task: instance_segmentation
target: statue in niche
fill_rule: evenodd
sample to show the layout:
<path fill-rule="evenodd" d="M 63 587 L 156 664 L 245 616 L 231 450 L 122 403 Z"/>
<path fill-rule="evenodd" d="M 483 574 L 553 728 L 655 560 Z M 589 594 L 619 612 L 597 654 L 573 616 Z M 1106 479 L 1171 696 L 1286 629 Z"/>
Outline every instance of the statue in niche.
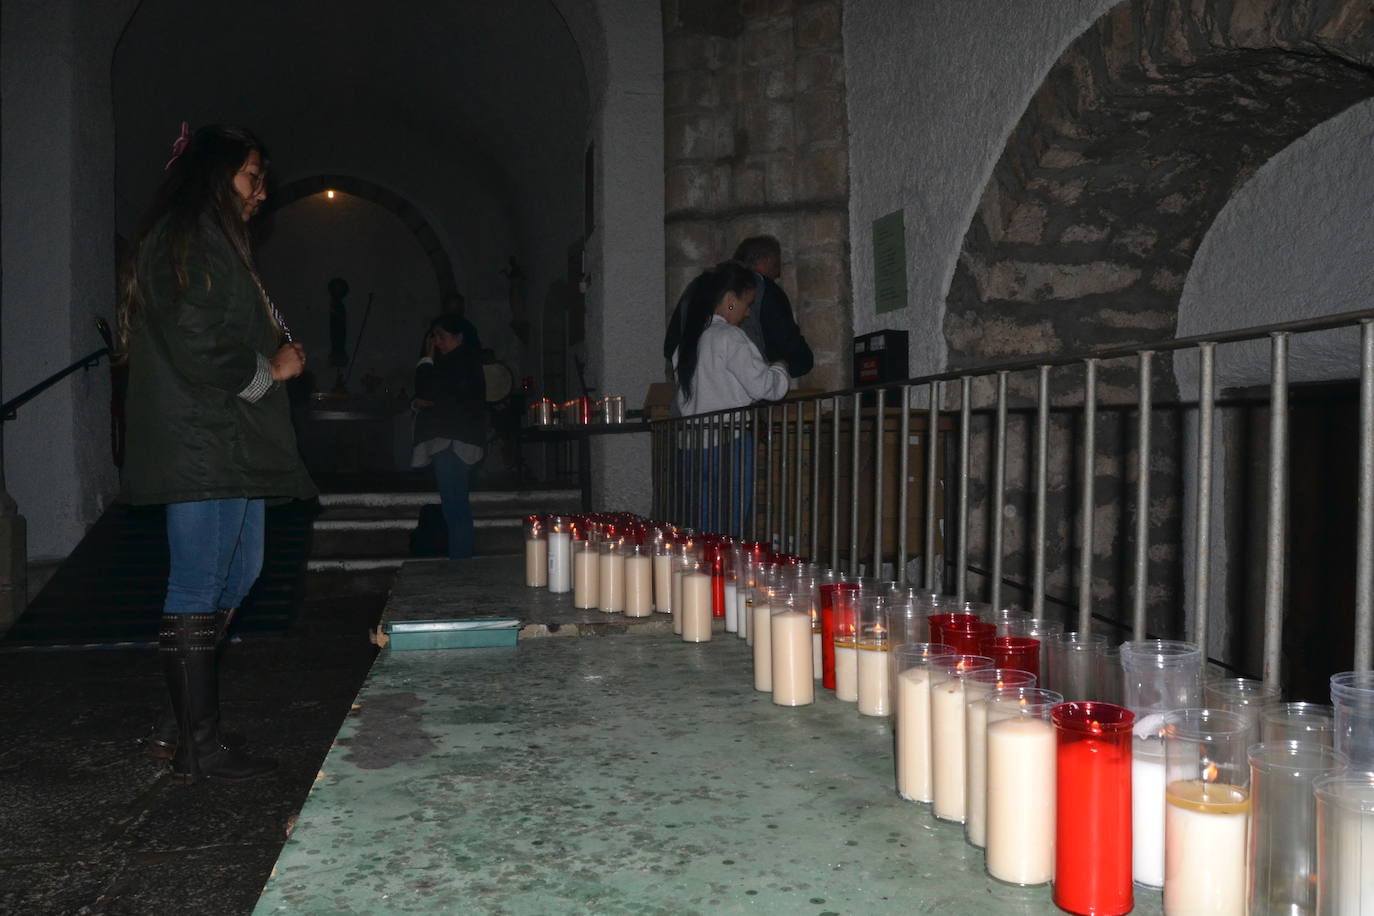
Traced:
<path fill-rule="evenodd" d="M 344 375 L 349 362 L 347 343 L 347 311 L 344 299 L 350 290 L 346 280 L 340 277 L 334 277 L 328 283 L 328 291 L 330 296 L 329 317 L 330 346 L 329 365 L 337 369 L 336 390 L 342 389 L 344 382 Z"/>

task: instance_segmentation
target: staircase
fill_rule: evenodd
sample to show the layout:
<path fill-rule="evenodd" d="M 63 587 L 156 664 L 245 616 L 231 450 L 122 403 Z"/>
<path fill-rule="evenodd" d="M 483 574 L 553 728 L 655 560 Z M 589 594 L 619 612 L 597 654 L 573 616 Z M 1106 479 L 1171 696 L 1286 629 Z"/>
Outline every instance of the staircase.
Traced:
<path fill-rule="evenodd" d="M 397 487 L 375 488 L 322 484 L 319 512 L 313 521 L 306 596 L 315 597 L 387 591 L 394 571 L 407 561 L 417 559 L 411 543 L 423 513 L 437 515 L 440 501 L 437 493 L 408 486 L 412 481 L 404 478 Z M 523 520 L 528 514 L 581 511 L 580 491 L 573 489 L 534 489 L 526 490 L 474 490 L 470 497 L 476 528 L 475 552 L 479 555 L 513 554 L 523 550 Z M 425 549 L 417 557 L 441 558 L 440 552 Z"/>

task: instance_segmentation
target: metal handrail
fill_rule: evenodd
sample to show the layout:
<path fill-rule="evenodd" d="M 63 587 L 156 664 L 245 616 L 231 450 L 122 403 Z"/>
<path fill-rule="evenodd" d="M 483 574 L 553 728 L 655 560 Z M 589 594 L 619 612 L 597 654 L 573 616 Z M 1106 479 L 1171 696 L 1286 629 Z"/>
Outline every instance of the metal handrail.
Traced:
<path fill-rule="evenodd" d="M 1355 668 L 1368 671 L 1374 658 L 1374 309 L 1315 318 L 1061 355 L 999 361 L 895 381 L 886 381 L 798 397 L 796 433 L 798 459 L 808 425 L 817 457 L 824 415 L 831 421 L 830 566 L 839 567 L 840 473 L 842 414 L 849 438 L 849 572 L 858 572 L 861 547 L 858 527 L 861 496 L 874 511 L 873 547 L 862 547 L 877 570 L 883 562 L 882 485 L 878 473 L 860 494 L 860 441 L 869 431 L 879 438 L 885 424 L 882 391 L 898 392 L 904 442 L 912 411 L 928 411 L 926 449 L 925 589 L 935 588 L 935 570 L 937 423 L 949 415 L 958 430 L 949 447 L 957 449 L 957 496 L 946 487 L 944 500 L 957 514 L 958 526 L 949 532 L 958 560 L 950 590 L 963 597 L 968 572 L 969 436 L 972 414 L 970 381 L 979 378 L 997 378 L 994 487 L 999 497 L 1004 486 L 1008 373 L 1034 370 L 1038 376 L 1034 430 L 1026 440 L 1034 455 L 1034 517 L 1026 520 L 1034 607 L 1040 611 L 1045 600 L 1048 422 L 1051 413 L 1049 375 L 1055 369 L 1083 366 L 1081 412 L 1087 427 L 1078 459 L 1084 469 L 1080 510 L 1083 538 L 1078 559 L 1078 626 L 1086 631 L 1094 617 L 1092 589 L 1095 427 L 1100 363 L 1121 358 L 1135 361 L 1136 462 L 1133 504 L 1136 511 L 1134 555 L 1129 574 L 1131 630 L 1136 640 L 1145 636 L 1149 568 L 1150 438 L 1154 410 L 1186 404 L 1197 408 L 1198 452 L 1193 506 L 1194 612 L 1190 636 L 1205 649 L 1209 640 L 1208 573 L 1212 550 L 1207 530 L 1213 497 L 1214 411 L 1232 401 L 1216 394 L 1215 345 L 1269 339 L 1271 351 L 1269 398 L 1271 420 L 1265 552 L 1263 677 L 1273 683 L 1281 680 L 1279 649 L 1284 615 L 1285 509 L 1288 486 L 1288 342 L 1293 335 L 1347 328 L 1360 330 L 1360 414 L 1354 646 Z M 800 462 L 791 474 L 786 457 L 790 400 L 782 408 L 782 458 L 776 474 L 773 465 L 776 402 L 653 422 L 655 511 L 661 518 L 694 528 L 720 530 L 799 551 L 808 521 L 812 535 L 811 559 L 817 562 L 815 538 L 821 519 L 819 473 L 813 467 L 808 501 Z M 1152 396 L 1155 355 L 1190 350 L 1200 354 L 1197 400 L 1156 403 Z M 996 511 L 990 520 L 994 595 L 1000 597 L 1003 514 Z M 707 485 L 703 475 L 708 458 L 741 478 L 729 491 Z M 898 528 L 895 573 L 900 584 L 905 581 L 909 536 L 904 523 Z M 946 411 L 945 394 L 960 381 L 959 407 Z M 917 386 L 927 389 L 926 406 L 918 409 L 911 394 Z M 906 486 L 901 487 L 901 521 L 906 521 Z M 816 404 L 809 420 L 802 404 Z M 868 393 L 877 410 L 863 408 Z M 788 519 L 789 502 L 797 509 Z"/>
<path fill-rule="evenodd" d="M 103 318 L 97 317 L 95 321 L 98 330 L 106 341 L 106 345 L 80 358 L 61 370 L 52 374 L 13 398 L 0 405 L 0 423 L 6 422 L 16 419 L 18 409 L 46 391 L 68 376 L 80 370 L 88 370 L 97 366 L 101 358 L 109 356 L 112 345 L 108 325 Z"/>

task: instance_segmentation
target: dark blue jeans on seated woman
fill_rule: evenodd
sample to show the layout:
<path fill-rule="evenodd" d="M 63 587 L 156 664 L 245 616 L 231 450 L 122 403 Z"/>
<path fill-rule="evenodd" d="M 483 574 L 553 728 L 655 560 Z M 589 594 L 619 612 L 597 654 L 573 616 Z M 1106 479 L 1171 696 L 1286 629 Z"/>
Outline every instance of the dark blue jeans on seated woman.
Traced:
<path fill-rule="evenodd" d="M 470 482 L 470 467 L 449 448 L 432 455 L 432 464 L 441 499 L 443 513 L 448 530 L 449 554 L 450 559 L 465 559 L 473 556 L 475 529 L 469 500 Z"/>
<path fill-rule="evenodd" d="M 170 569 L 163 613 L 168 614 L 212 614 L 221 609 L 238 608 L 260 573 L 263 561 L 265 507 L 263 499 L 226 498 L 167 504 L 166 523 L 170 557 Z"/>

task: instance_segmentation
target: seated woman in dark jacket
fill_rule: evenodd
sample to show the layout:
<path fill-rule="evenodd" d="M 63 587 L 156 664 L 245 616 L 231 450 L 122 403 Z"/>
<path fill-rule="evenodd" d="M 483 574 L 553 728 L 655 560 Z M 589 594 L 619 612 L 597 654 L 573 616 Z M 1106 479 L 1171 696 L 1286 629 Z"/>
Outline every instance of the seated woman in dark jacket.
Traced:
<path fill-rule="evenodd" d="M 455 560 L 473 556 L 474 527 L 469 501 L 470 469 L 482 459 L 487 436 L 487 416 L 485 400 L 485 378 L 479 358 L 464 346 L 464 321 L 448 313 L 432 321 L 426 341 L 425 355 L 415 369 L 416 411 L 414 428 L 412 466 L 418 468 L 430 465 L 434 470 L 449 536 L 449 556 Z"/>

